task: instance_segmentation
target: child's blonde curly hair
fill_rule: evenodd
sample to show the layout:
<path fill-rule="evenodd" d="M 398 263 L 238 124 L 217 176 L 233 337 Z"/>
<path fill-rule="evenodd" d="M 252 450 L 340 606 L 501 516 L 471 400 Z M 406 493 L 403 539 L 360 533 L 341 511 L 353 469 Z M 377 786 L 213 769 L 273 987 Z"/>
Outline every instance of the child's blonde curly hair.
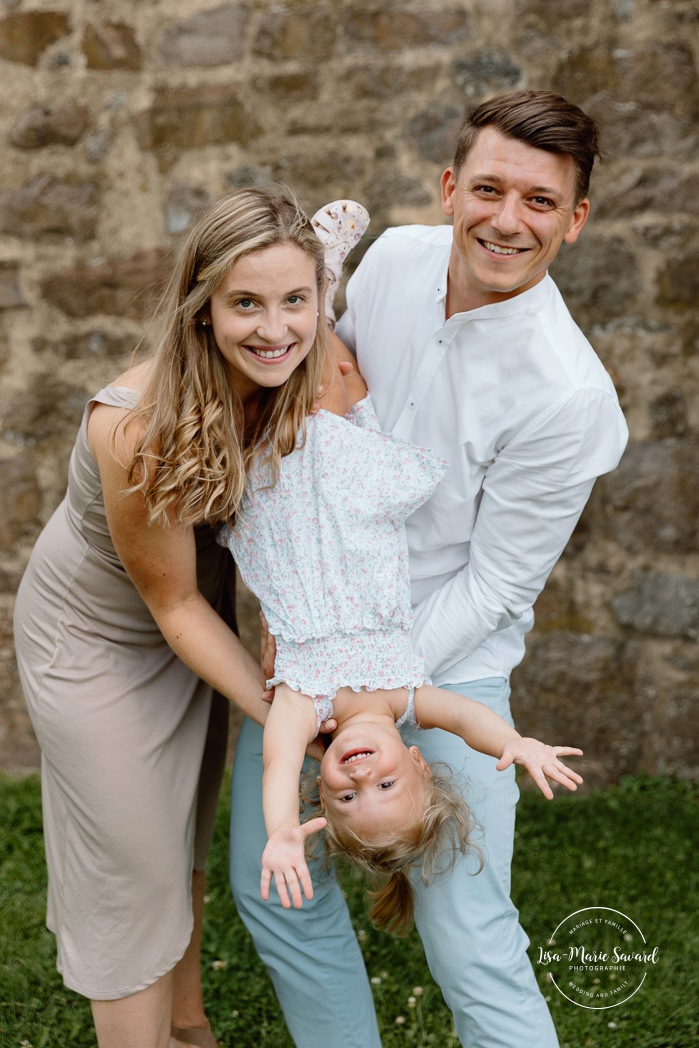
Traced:
<path fill-rule="evenodd" d="M 376 840 L 366 840 L 345 826 L 333 825 L 330 812 L 322 811 L 327 821 L 324 836 L 328 855 L 344 858 L 368 876 L 373 887 L 367 894 L 372 901 L 369 917 L 376 927 L 398 936 L 405 936 L 412 929 L 414 918 L 415 894 L 412 878 L 417 872 L 421 881 L 426 884 L 448 873 L 460 855 L 471 853 L 479 857 L 477 872 L 482 869 L 484 862 L 482 853 L 472 840 L 477 823 L 470 809 L 453 785 L 451 769 L 447 765 L 432 763 L 423 788 L 424 806 L 411 826 Z M 304 790 L 302 795 L 322 814 L 317 788 L 308 781 L 308 792 Z"/>

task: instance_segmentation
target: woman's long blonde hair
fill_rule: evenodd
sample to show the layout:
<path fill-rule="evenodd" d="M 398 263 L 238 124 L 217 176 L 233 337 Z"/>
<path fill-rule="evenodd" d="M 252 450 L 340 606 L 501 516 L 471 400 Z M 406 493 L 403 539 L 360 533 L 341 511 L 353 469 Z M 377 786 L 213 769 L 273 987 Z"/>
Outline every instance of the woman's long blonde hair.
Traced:
<path fill-rule="evenodd" d="M 130 490 L 141 491 L 147 503 L 150 523 L 165 524 L 171 516 L 184 525 L 230 520 L 241 500 L 247 471 L 259 440 L 264 436 L 275 477 L 281 457 L 293 451 L 322 383 L 327 382 L 329 362 L 327 332 L 321 303 L 325 271 L 323 248 L 306 216 L 290 191 L 248 188 L 221 199 L 204 212 L 190 232 L 180 260 L 163 295 L 158 311 L 160 324 L 153 367 L 146 390 L 130 417 L 142 426 L 129 469 Z M 266 392 L 261 411 L 252 425 L 245 421 L 242 403 L 232 385 L 210 325 L 201 324 L 212 295 L 235 263 L 248 254 L 281 244 L 296 244 L 314 263 L 320 315 L 317 331 L 311 350 L 283 385 Z"/>

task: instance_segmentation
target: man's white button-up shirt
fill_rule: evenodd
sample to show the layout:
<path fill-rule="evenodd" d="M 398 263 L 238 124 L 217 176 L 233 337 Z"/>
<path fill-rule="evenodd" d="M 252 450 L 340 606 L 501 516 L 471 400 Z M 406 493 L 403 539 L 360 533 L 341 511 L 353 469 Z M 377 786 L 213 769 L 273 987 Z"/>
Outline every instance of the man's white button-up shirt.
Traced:
<path fill-rule="evenodd" d="M 413 641 L 435 683 L 444 684 L 508 675 L 524 654 L 524 636 L 533 623 L 532 605 L 569 538 L 598 476 L 616 467 L 629 436 L 612 383 L 598 357 L 572 319 L 551 277 L 509 300 L 445 318 L 448 264 L 452 239 L 451 226 L 409 226 L 387 230 L 370 249 L 347 287 L 347 307 L 336 332 L 356 353 L 382 428 L 397 438 L 437 450 L 450 466 L 434 496 L 407 520 L 415 624 Z"/>

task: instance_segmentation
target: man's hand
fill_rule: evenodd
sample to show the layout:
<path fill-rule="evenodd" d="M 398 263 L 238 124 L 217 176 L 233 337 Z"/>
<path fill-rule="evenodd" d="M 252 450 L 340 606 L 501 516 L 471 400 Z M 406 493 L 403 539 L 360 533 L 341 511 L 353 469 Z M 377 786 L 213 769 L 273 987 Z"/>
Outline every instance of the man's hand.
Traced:
<path fill-rule="evenodd" d="M 553 793 L 548 783 L 547 778 L 563 785 L 573 792 L 583 781 L 582 777 L 568 768 L 558 759 L 558 755 L 582 755 L 583 750 L 566 747 L 552 747 L 532 738 L 519 738 L 505 744 L 502 757 L 496 766 L 496 770 L 503 771 L 513 763 L 524 766 L 547 799 L 553 799 Z"/>
<path fill-rule="evenodd" d="M 317 399 L 313 408 L 314 412 L 323 409 L 332 413 L 343 416 L 348 412 L 351 405 L 349 390 L 345 379 L 354 369 L 352 364 L 347 361 L 337 361 L 337 367 L 333 372 L 333 381 L 327 386 L 319 386 L 317 393 Z"/>
<path fill-rule="evenodd" d="M 315 410 L 324 409 L 339 415 L 345 415 L 353 405 L 364 398 L 367 393 L 367 386 L 357 369 L 355 360 L 351 352 L 336 335 L 331 334 L 330 338 L 332 347 L 334 351 L 336 367 L 332 370 L 332 380 L 328 388 L 319 388 L 317 401 L 314 406 Z"/>
<path fill-rule="evenodd" d="M 261 634 L 260 637 L 260 662 L 264 681 L 273 678 L 276 654 L 276 642 L 274 637 L 269 631 L 268 624 L 264 613 L 260 611 Z M 263 693 L 262 697 L 263 701 L 272 703 L 274 692 L 272 688 Z"/>
<path fill-rule="evenodd" d="M 305 839 L 311 834 L 324 828 L 327 822 L 326 818 L 318 817 L 298 826 L 275 830 L 269 838 L 262 857 L 261 892 L 263 900 L 268 900 L 271 881 L 273 876 L 283 908 L 290 908 L 292 904 L 296 908 L 302 908 L 302 891 L 307 901 L 313 898 L 313 888 L 304 852 Z"/>

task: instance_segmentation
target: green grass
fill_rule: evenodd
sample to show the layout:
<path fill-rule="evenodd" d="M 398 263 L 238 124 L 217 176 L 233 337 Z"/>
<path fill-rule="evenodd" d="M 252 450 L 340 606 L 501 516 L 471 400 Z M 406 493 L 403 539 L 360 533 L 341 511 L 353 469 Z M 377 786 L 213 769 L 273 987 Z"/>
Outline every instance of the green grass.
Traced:
<path fill-rule="evenodd" d="M 577 909 L 602 905 L 625 912 L 642 930 L 649 943 L 660 947 L 659 963 L 653 967 L 640 991 L 625 1004 L 607 1011 L 587 1011 L 562 998 L 541 973 L 541 985 L 549 1001 L 563 1048 L 696 1048 L 699 1042 L 699 931 L 697 927 L 697 788 L 669 780 L 632 778 L 610 791 L 584 797 L 560 797 L 548 805 L 536 794 L 524 794 L 519 808 L 513 895 L 532 943 L 533 959 L 558 922 Z M 33 777 L 19 781 L 0 779 L 3 834 L 0 881 L 0 1047 L 45 1048 L 95 1046 L 88 1003 L 63 988 L 54 968 L 54 941 L 44 927 L 45 880 L 38 780 Z M 222 1045 L 238 1048 L 288 1048 L 291 1044 L 264 970 L 235 912 L 227 886 L 227 795 L 223 792 L 210 872 L 204 962 L 205 989 L 210 1018 Z M 407 1045 L 447 1048 L 458 1045 L 449 1013 L 428 973 L 417 935 L 399 943 L 373 930 L 366 921 L 361 885 L 347 874 L 343 880 L 374 987 L 385 1048 Z M 424 990 L 411 1001 L 414 986 Z"/>

